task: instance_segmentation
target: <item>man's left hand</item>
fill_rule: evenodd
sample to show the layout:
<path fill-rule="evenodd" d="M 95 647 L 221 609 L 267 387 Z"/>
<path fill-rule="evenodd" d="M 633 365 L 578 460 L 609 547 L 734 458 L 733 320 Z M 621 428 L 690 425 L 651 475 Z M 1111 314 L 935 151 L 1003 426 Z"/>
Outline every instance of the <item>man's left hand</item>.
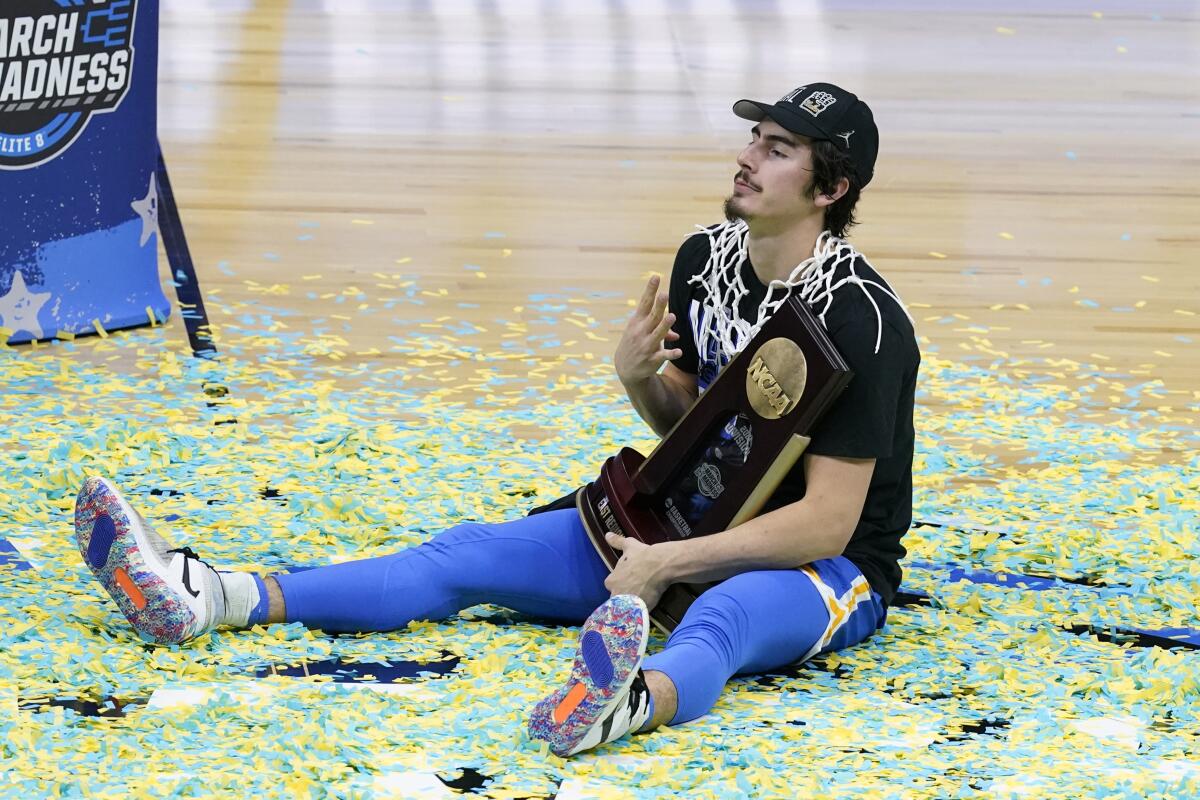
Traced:
<path fill-rule="evenodd" d="M 647 545 L 636 539 L 609 532 L 604 537 L 609 546 L 622 554 L 611 574 L 605 579 L 605 585 L 612 595 L 623 594 L 634 594 L 641 598 L 649 608 L 653 609 L 671 582 L 667 577 L 667 565 L 663 557 L 665 549 L 660 545 Z"/>

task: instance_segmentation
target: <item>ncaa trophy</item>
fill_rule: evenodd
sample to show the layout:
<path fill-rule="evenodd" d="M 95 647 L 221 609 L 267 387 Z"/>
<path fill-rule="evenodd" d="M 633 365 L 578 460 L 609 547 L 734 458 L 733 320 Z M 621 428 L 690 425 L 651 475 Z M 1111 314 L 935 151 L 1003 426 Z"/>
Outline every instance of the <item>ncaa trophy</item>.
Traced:
<path fill-rule="evenodd" d="M 611 571 L 620 556 L 604 541 L 605 533 L 612 532 L 650 544 L 713 534 L 732 528 L 756 516 L 807 447 L 814 425 L 853 376 L 813 313 L 798 298 L 790 297 L 725 368 L 647 458 L 628 446 L 605 461 L 598 479 L 577 491 L 575 501 L 589 538 Z M 715 584 L 671 584 L 650 614 L 655 625 L 669 634 L 698 595 Z"/>

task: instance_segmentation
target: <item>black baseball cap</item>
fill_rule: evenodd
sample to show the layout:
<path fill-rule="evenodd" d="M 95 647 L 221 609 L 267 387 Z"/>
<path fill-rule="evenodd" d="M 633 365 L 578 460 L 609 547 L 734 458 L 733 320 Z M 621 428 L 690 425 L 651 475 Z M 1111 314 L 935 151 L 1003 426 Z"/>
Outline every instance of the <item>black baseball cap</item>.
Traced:
<path fill-rule="evenodd" d="M 811 83 L 793 90 L 773 104 L 743 99 L 733 105 L 733 112 L 741 118 L 757 122 L 766 116 L 790 132 L 816 140 L 827 140 L 849 153 L 860 187 L 865 186 L 872 178 L 879 145 L 878 131 L 870 108 L 854 94 L 830 83 Z"/>

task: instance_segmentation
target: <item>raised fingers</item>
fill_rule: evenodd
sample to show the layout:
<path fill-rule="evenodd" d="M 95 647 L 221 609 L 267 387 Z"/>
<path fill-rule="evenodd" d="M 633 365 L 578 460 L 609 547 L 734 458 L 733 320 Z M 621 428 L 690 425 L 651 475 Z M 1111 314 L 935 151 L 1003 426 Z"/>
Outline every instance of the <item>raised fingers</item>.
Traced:
<path fill-rule="evenodd" d="M 655 303 L 657 292 L 660 282 L 660 276 L 656 274 L 651 276 L 635 310 L 636 314 L 643 317 L 649 315 Z"/>
<path fill-rule="evenodd" d="M 662 317 L 653 333 L 654 339 L 661 340 L 667 337 L 667 334 L 671 332 L 671 327 L 675 321 L 675 315 L 672 313 L 666 313 Z"/>
<path fill-rule="evenodd" d="M 665 292 L 661 292 L 656 295 L 654 306 L 654 315 L 656 319 L 660 318 L 666 310 L 668 305 L 668 294 Z"/>

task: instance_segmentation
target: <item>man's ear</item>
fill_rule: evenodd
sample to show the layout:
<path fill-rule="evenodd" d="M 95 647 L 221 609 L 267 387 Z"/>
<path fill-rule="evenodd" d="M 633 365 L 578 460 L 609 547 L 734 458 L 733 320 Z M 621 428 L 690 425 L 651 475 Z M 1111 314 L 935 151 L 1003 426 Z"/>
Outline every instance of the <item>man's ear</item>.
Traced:
<path fill-rule="evenodd" d="M 835 191 L 829 194 L 818 194 L 815 199 L 815 204 L 819 207 L 825 207 L 830 206 L 846 194 L 849 188 L 849 180 L 845 177 L 841 177 L 835 187 Z"/>

